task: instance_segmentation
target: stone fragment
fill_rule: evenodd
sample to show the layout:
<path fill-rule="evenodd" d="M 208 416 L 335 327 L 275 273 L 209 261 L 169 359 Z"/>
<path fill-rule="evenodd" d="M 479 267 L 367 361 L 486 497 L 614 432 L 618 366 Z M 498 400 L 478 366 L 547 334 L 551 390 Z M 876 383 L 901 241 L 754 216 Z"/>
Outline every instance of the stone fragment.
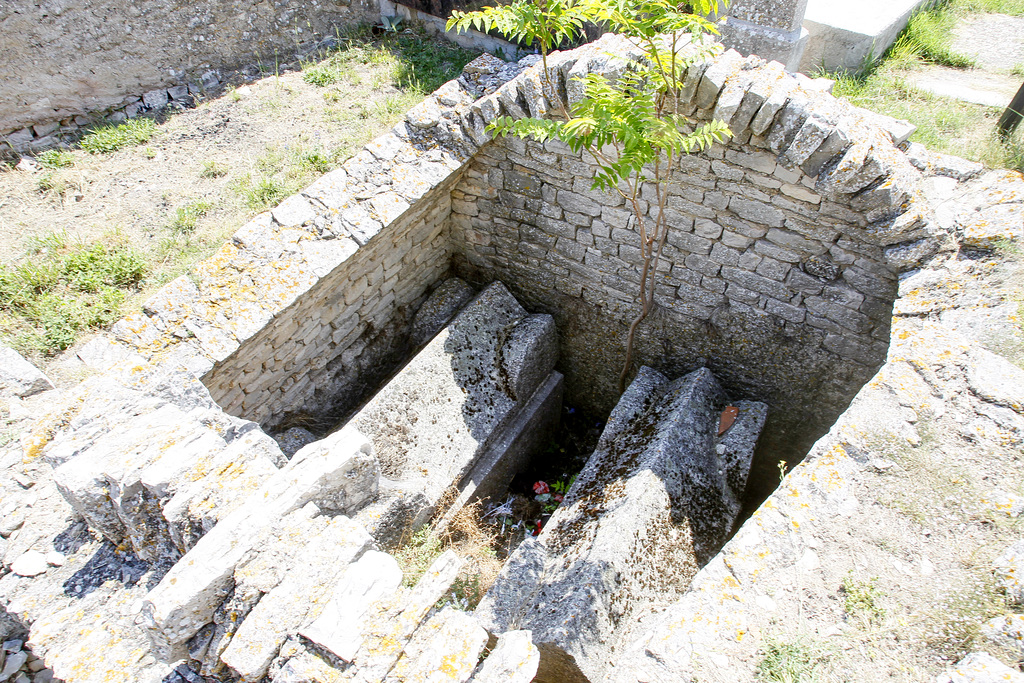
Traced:
<path fill-rule="evenodd" d="M 220 659 L 246 680 L 261 680 L 288 633 L 298 629 L 309 619 L 318 617 L 328 593 L 351 562 L 358 558 L 373 541 L 363 528 L 346 517 L 341 516 L 333 519 L 324 532 L 308 539 L 302 552 L 298 554 L 294 565 L 279 584 L 262 597 L 245 619 Z"/>
<path fill-rule="evenodd" d="M 540 652 L 532 641 L 532 632 L 528 630 L 514 630 L 501 634 L 496 645 L 471 679 L 475 683 L 529 683 L 536 675 L 540 658 Z"/>
<path fill-rule="evenodd" d="M 45 573 L 49 567 L 45 555 L 35 550 L 29 550 L 21 555 L 11 563 L 10 568 L 13 573 L 25 577 L 33 577 Z"/>
<path fill-rule="evenodd" d="M 1010 614 L 991 619 L 982 626 L 982 634 L 991 642 L 999 646 L 1007 647 L 1016 651 L 1024 657 L 1024 615 L 1016 614 Z"/>
<path fill-rule="evenodd" d="M 370 550 L 349 566 L 333 587 L 329 600 L 320 615 L 299 631 L 300 635 L 329 650 L 344 661 L 352 662 L 366 634 L 367 613 L 375 603 L 391 596 L 401 585 L 402 573 L 395 559 L 386 553 Z"/>
<path fill-rule="evenodd" d="M 14 350 L 5 346 L 0 346 L 0 396 L 6 394 L 21 397 L 27 397 L 54 388 L 53 383 L 39 370 Z"/>
<path fill-rule="evenodd" d="M 284 228 L 302 225 L 312 220 L 316 217 L 316 213 L 309 201 L 299 195 L 292 195 L 272 210 L 272 215 L 275 221 Z"/>
<path fill-rule="evenodd" d="M 1024 683 L 1024 674 L 1008 667 L 987 653 L 981 652 L 975 652 L 966 656 L 951 669 L 935 678 L 935 683 Z"/>
<path fill-rule="evenodd" d="M 2 670 L 0 670 L 0 680 L 6 680 L 14 676 L 26 663 L 29 654 L 22 650 L 17 650 L 7 656 L 6 660 L 3 665 Z"/>
<path fill-rule="evenodd" d="M 488 641 L 488 634 L 473 617 L 448 605 L 418 629 L 402 655 L 386 679 L 386 683 L 426 683 L 430 681 L 455 681 L 461 683 L 468 680 L 479 661 L 479 655 Z"/>

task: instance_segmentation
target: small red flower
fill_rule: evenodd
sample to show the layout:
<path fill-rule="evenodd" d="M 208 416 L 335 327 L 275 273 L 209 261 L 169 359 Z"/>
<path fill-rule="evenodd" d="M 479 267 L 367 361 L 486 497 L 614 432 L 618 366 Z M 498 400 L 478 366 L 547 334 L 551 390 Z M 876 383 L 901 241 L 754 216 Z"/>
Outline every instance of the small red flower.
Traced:
<path fill-rule="evenodd" d="M 550 492 L 550 489 L 547 483 L 543 481 L 537 481 L 533 486 L 533 491 L 538 495 L 542 495 Z"/>
<path fill-rule="evenodd" d="M 553 498 L 556 502 L 561 503 L 563 500 L 563 495 L 559 493 L 555 493 L 554 495 L 553 493 Z"/>
<path fill-rule="evenodd" d="M 536 527 L 532 534 L 533 536 L 537 536 L 541 533 L 542 527 L 542 522 L 543 521 L 539 520 L 536 523 Z"/>

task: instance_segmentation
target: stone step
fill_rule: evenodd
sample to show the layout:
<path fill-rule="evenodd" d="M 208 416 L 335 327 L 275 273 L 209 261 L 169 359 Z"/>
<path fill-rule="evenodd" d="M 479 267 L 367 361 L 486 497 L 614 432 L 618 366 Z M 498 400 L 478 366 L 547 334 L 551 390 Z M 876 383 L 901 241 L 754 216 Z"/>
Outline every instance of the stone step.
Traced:
<path fill-rule="evenodd" d="M 669 602 L 684 591 L 695 574 L 724 543 L 739 513 L 753 452 L 768 411 L 762 403 L 738 401 L 735 422 L 719 436 L 719 420 L 729 400 L 711 372 L 702 368 L 674 381 L 645 366 L 627 390 L 609 418 L 597 448 L 541 534 L 524 542 L 509 560 L 475 614 L 490 631 L 500 633 L 514 628 L 531 629 L 535 644 L 551 643 L 565 650 L 591 680 L 599 680 L 615 656 L 616 646 L 636 615 Z"/>

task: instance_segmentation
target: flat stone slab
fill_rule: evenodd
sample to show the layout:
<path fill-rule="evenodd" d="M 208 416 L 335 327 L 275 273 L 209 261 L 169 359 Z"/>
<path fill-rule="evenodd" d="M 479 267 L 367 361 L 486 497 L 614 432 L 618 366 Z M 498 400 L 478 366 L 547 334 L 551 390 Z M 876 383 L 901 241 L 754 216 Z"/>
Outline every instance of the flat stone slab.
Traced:
<path fill-rule="evenodd" d="M 348 423 L 366 435 L 381 466 L 382 486 L 404 497 L 420 500 L 412 524 L 423 523 L 449 489 L 460 484 L 491 446 L 503 438 L 509 427 L 518 421 L 540 387 L 550 380 L 557 357 L 557 338 L 551 316 L 528 314 L 500 282 L 488 286 L 440 332 L 379 392 Z M 542 414 L 543 420 L 557 419 L 558 411 Z"/>
<path fill-rule="evenodd" d="M 7 394 L 19 397 L 27 397 L 54 388 L 53 383 L 37 368 L 12 349 L 8 347 L 0 346 L 0 396 Z"/>
<path fill-rule="evenodd" d="M 808 42 L 800 62 L 799 71 L 809 74 L 822 67 L 829 72 L 841 69 L 859 71 L 869 57 L 879 58 L 894 41 L 915 11 L 927 4 L 927 0 L 868 0 L 858 3 L 843 3 L 830 0 L 808 0 L 804 21 L 804 26 L 810 34 Z"/>

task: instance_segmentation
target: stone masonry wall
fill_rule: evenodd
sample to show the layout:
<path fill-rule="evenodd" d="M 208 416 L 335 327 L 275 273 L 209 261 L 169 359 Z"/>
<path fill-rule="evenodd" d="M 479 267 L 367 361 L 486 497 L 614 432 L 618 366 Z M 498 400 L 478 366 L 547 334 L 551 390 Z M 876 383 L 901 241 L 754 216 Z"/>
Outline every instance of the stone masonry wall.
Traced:
<path fill-rule="evenodd" d="M 884 131 L 865 113 L 820 91 L 814 82 L 784 74 L 780 65 L 728 51 L 709 65 L 697 65 L 687 77 L 690 114 L 697 120 L 715 118 L 729 123 L 735 136 L 728 144 L 680 159 L 669 184 L 667 241 L 657 273 L 656 312 L 641 326 L 636 365 L 647 364 L 675 377 L 703 364 L 711 368 L 732 393 L 766 401 L 773 410 L 765 447 L 777 459 L 795 458 L 826 430 L 885 358 L 898 273 L 910 252 L 934 250 L 939 241 L 915 200 L 920 176 L 894 144 L 911 131 Z M 640 235 L 621 196 L 591 189 L 594 167 L 559 141 L 537 142 L 506 138 L 482 147 L 452 197 L 452 221 L 458 273 L 471 280 L 502 279 L 526 305 L 555 315 L 562 339 L 562 364 L 569 401 L 603 414 L 615 403 L 628 323 L 639 310 Z M 615 68 L 609 54 L 627 54 L 629 45 L 604 45 L 588 57 L 585 52 L 567 67 L 549 59 L 551 78 L 572 100 L 577 71 Z M 476 104 L 478 113 L 546 110 L 530 99 L 530 71 L 502 89 L 523 83 L 521 97 L 501 92 Z M 653 188 L 647 187 L 641 205 L 652 221 Z"/>
<path fill-rule="evenodd" d="M 214 68 L 234 68 L 259 57 L 273 61 L 275 53 L 289 55 L 346 25 L 374 20 L 380 15 L 374 0 L 206 0 L 165 2 L 121 0 L 42 0 L 35 2 L 0 0 L 0 52 L 3 56 L 0 95 L 0 137 L 15 131 L 12 143 L 23 144 L 55 133 L 63 122 L 71 126 L 73 117 L 130 104 L 144 93 L 193 82 L 198 85 L 202 74 Z"/>
<path fill-rule="evenodd" d="M 365 244 L 325 277 L 231 356 L 223 360 L 202 378 L 215 400 L 231 414 L 246 415 L 262 423 L 277 421 L 294 409 L 322 417 L 352 408 L 365 397 L 366 390 L 375 388 L 407 353 L 407 326 L 430 286 L 442 278 L 448 267 L 448 238 L 444 228 L 451 184 L 439 187 L 392 225 L 386 234 Z"/>
<path fill-rule="evenodd" d="M 111 328 L 115 340 L 96 339 L 79 352 L 86 362 L 99 369 L 130 359 L 184 367 L 204 382 L 214 399 L 231 414 L 260 423 L 266 429 L 279 428 L 289 419 L 313 416 L 320 422 L 306 427 L 331 427 L 340 415 L 356 406 L 409 355 L 409 325 L 421 301 L 451 267 L 450 221 L 451 192 L 477 145 L 463 132 L 462 119 L 475 99 L 515 76 L 523 67 L 486 56 L 476 59 L 458 81 L 451 81 L 407 113 L 406 119 L 368 145 L 343 165 L 242 227 L 218 253 L 198 265 L 193 273 L 168 284 L 143 305 L 143 312 L 126 317 Z"/>

